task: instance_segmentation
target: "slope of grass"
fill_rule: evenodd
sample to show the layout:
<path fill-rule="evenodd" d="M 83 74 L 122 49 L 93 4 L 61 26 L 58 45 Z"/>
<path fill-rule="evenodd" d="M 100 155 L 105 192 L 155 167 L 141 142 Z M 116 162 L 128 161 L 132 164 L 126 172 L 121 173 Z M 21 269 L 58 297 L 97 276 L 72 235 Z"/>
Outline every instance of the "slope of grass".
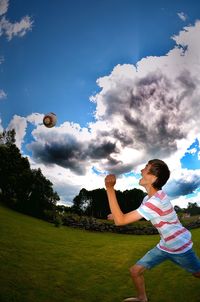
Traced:
<path fill-rule="evenodd" d="M 51 224 L 23 215 L 0 206 L 0 302 L 55 302 L 59 301 L 74 302 L 107 302 L 122 301 L 122 299 L 135 293 L 129 274 L 128 268 L 148 250 L 154 246 L 159 240 L 159 235 L 148 236 L 124 235 L 108 233 L 96 233 L 64 227 L 56 228 Z M 200 279 L 196 279 L 180 268 L 169 262 L 165 262 L 154 269 L 145 273 L 146 286 L 150 301 L 159 302 L 169 301 L 173 302 L 186 301 L 200 302 Z M 200 256 L 200 229 L 192 230 L 195 249 Z"/>

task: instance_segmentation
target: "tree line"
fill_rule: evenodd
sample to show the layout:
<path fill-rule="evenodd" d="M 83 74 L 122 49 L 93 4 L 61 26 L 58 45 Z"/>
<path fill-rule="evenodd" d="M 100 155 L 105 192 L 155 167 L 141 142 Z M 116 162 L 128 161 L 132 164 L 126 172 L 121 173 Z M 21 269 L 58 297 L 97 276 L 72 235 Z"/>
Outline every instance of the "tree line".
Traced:
<path fill-rule="evenodd" d="M 90 216 L 101 219 L 105 219 L 110 212 L 110 210 L 106 192 L 104 188 L 89 191 L 83 188 L 79 193 L 73 200 L 73 206 L 71 207 L 71 211 L 80 215 Z M 136 209 L 139 207 L 143 199 L 146 194 L 141 190 L 133 188 L 135 189 L 122 191 L 116 189 L 116 194 L 119 205 L 122 211 L 126 213 Z"/>
<path fill-rule="evenodd" d="M 82 188 L 77 196 L 73 199 L 71 208 L 63 205 L 57 205 L 57 203 L 60 199 L 58 194 L 53 189 L 53 185 L 42 173 L 40 169 L 31 169 L 28 158 L 22 156 L 19 150 L 15 144 L 15 130 L 11 130 L 0 133 L 0 201 L 4 203 L 8 206 L 16 210 L 32 216 L 47 220 L 54 221 L 60 214 L 67 213 L 73 213 L 80 216 L 87 216 L 105 220 L 110 211 L 105 188 L 101 188 L 89 191 L 84 188 Z M 146 193 L 141 190 L 135 188 L 131 190 L 126 190 L 123 192 L 117 190 L 116 193 L 120 208 L 125 213 L 137 209 L 140 205 Z M 189 213 L 191 216 L 200 214 L 200 207 L 195 203 L 189 203 L 187 209 L 183 209 L 177 206 L 175 208 L 180 215 L 184 213 Z"/>
<path fill-rule="evenodd" d="M 58 194 L 53 189 L 53 185 L 42 173 L 40 169 L 31 169 L 28 158 L 22 156 L 19 150 L 15 144 L 15 130 L 11 130 L 0 133 L 0 200 L 10 207 L 21 212 L 40 218 L 45 219 L 51 217 L 51 221 L 60 212 L 64 211 L 96 218 L 105 219 L 110 212 L 109 206 L 105 189 L 98 189 L 90 191 L 83 188 L 73 200 L 73 205 L 70 207 L 56 205 L 60 199 Z M 140 204 L 145 194 L 142 190 L 132 189 L 134 190 L 127 190 L 123 192 L 119 191 L 116 192 L 120 207 L 125 213 L 137 208 Z"/>
<path fill-rule="evenodd" d="M 181 217 L 185 214 L 190 214 L 188 215 L 193 216 L 200 215 L 200 206 L 198 206 L 197 202 L 192 203 L 190 202 L 189 201 L 187 208 L 181 208 L 178 206 L 176 206 L 174 207 L 176 211 L 179 215 Z"/>

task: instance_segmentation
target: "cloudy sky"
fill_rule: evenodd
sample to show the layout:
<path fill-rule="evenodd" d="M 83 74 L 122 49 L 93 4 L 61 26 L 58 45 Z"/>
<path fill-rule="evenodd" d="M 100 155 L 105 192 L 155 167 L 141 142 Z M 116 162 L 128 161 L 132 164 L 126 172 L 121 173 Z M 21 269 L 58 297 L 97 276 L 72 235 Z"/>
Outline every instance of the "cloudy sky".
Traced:
<path fill-rule="evenodd" d="M 115 173 L 118 177 L 117 189 L 142 188 L 137 185 L 141 169 L 149 159 L 158 158 L 165 160 L 171 171 L 171 178 L 165 189 L 172 199 L 173 203 L 185 208 L 190 201 L 200 203 L 200 120 L 199 116 L 200 108 L 200 4 L 196 0 L 188 1 L 108 0 L 40 1 L 22 0 L 16 1 L 0 0 L 0 130 L 16 128 L 16 143 L 24 156 L 28 156 L 32 168 L 41 168 L 45 176 L 51 180 L 63 203 L 70 204 L 81 188 L 92 189 L 103 187 L 106 173 Z M 42 121 L 44 113 L 55 112 L 58 120 L 56 127 L 49 129 L 43 126 Z"/>

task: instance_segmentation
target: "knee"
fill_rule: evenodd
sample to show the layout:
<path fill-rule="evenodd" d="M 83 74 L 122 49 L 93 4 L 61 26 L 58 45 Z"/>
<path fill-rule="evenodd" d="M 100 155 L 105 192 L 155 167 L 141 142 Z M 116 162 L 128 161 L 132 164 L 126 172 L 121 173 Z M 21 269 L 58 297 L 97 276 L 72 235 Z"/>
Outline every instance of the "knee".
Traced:
<path fill-rule="evenodd" d="M 140 276 L 144 270 L 144 268 L 138 265 L 135 265 L 130 268 L 130 273 L 133 278 L 136 277 Z"/>
<path fill-rule="evenodd" d="M 200 278 L 200 271 L 196 273 L 191 274 L 195 277 L 198 278 Z"/>

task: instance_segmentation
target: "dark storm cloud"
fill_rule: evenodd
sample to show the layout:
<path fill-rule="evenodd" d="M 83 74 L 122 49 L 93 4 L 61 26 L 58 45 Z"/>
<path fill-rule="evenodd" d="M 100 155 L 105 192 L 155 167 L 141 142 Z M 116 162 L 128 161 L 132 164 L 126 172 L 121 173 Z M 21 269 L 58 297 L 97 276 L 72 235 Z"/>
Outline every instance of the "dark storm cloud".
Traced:
<path fill-rule="evenodd" d="M 173 180 L 173 181 L 168 183 L 165 187 L 165 189 L 169 196 L 173 197 L 171 198 L 176 198 L 180 196 L 184 196 L 192 193 L 198 188 L 200 187 L 200 177 L 197 175 L 193 175 L 191 180 L 189 180 L 189 181 L 185 179 Z"/>
<path fill-rule="evenodd" d="M 190 112 L 189 100 L 188 95 L 191 95 L 195 90 L 196 86 L 195 82 L 190 73 L 186 71 L 179 76 L 174 83 L 160 72 L 156 71 L 131 84 L 134 86 L 116 85 L 116 88 L 104 95 L 104 106 L 106 107 L 104 118 L 109 118 L 115 122 L 116 117 L 120 118 L 124 126 L 119 129 L 115 129 L 112 133 L 115 139 L 120 141 L 122 146 L 131 146 L 139 151 L 141 147 L 147 152 L 149 156 L 155 156 L 166 157 L 173 153 L 177 150 L 177 146 L 176 141 L 186 137 L 188 129 L 185 127 L 188 123 L 188 117 L 191 117 Z M 126 95 L 120 92 L 126 89 Z M 198 108 L 200 107 L 197 103 Z"/>
<path fill-rule="evenodd" d="M 55 164 L 56 164 L 65 168 L 68 168 L 72 170 L 76 173 L 84 174 L 85 170 L 85 166 L 81 165 L 81 160 L 83 156 L 82 151 L 82 145 L 77 142 L 73 140 L 68 143 L 64 144 L 60 142 L 48 143 L 45 144 L 33 143 L 29 146 L 33 154 L 33 158 L 38 162 L 41 162 L 48 165 Z"/>
<path fill-rule="evenodd" d="M 31 144 L 34 160 L 48 164 L 56 164 L 69 169 L 78 174 L 84 175 L 87 169 L 88 163 L 92 161 L 98 161 L 102 169 L 118 174 L 128 172 L 135 167 L 130 162 L 123 163 L 120 158 L 120 154 L 125 147 L 132 148 L 138 151 L 142 150 L 142 153 L 149 158 L 165 158 L 169 156 L 177 150 L 177 141 L 186 137 L 188 129 L 189 121 L 193 111 L 188 105 L 189 95 L 191 96 L 195 90 L 196 85 L 189 72 L 185 71 L 173 82 L 160 72 L 156 71 L 142 78 L 126 82 L 120 82 L 108 89 L 101 99 L 102 104 L 105 109 L 101 119 L 109 125 L 108 130 L 100 129 L 96 130 L 96 134 L 91 135 L 91 140 L 84 141 L 79 142 L 78 139 L 68 133 L 64 135 L 60 135 L 55 142 L 51 142 L 51 138 L 47 138 L 48 143 L 44 144 L 37 142 Z M 197 112 L 200 108 L 199 101 L 196 105 Z M 138 165 L 137 160 L 134 165 Z"/>
<path fill-rule="evenodd" d="M 99 160 L 107 158 L 110 159 L 110 154 L 114 152 L 114 153 L 118 152 L 115 144 L 105 140 L 92 141 L 88 143 L 81 143 L 74 139 L 69 139 L 64 142 L 58 138 L 58 142 L 50 142 L 43 144 L 38 143 L 40 142 L 35 142 L 29 145 L 29 149 L 33 152 L 33 157 L 37 162 L 41 162 L 48 165 L 55 164 L 67 168 L 71 169 L 76 174 L 84 175 L 86 171 L 87 165 L 87 160 Z"/>
<path fill-rule="evenodd" d="M 108 171 L 108 173 L 114 174 L 118 175 L 130 172 L 133 168 L 133 165 L 131 164 L 123 164 L 123 162 L 121 161 L 117 161 L 115 165 L 110 164 L 111 162 L 109 161 L 109 165 L 105 166 L 106 171 Z"/>
<path fill-rule="evenodd" d="M 125 145 L 126 146 L 131 146 L 133 143 L 133 138 L 129 136 L 124 132 L 119 129 L 115 129 L 112 131 L 112 135 L 115 139 L 116 138 L 117 141 L 121 141 L 120 142 L 124 148 Z"/>
<path fill-rule="evenodd" d="M 117 152 L 116 146 L 115 144 L 108 141 L 103 141 L 100 145 L 98 141 L 94 141 L 88 145 L 88 150 L 87 148 L 86 156 L 87 156 L 92 159 L 103 159 L 108 157 L 111 153 L 116 152 Z"/>
<path fill-rule="evenodd" d="M 177 79 L 182 85 L 184 87 L 188 94 L 191 94 L 196 88 L 197 83 L 196 82 L 197 80 L 193 77 L 192 77 L 190 72 L 187 70 L 186 70 L 178 77 L 177 78 Z"/>

